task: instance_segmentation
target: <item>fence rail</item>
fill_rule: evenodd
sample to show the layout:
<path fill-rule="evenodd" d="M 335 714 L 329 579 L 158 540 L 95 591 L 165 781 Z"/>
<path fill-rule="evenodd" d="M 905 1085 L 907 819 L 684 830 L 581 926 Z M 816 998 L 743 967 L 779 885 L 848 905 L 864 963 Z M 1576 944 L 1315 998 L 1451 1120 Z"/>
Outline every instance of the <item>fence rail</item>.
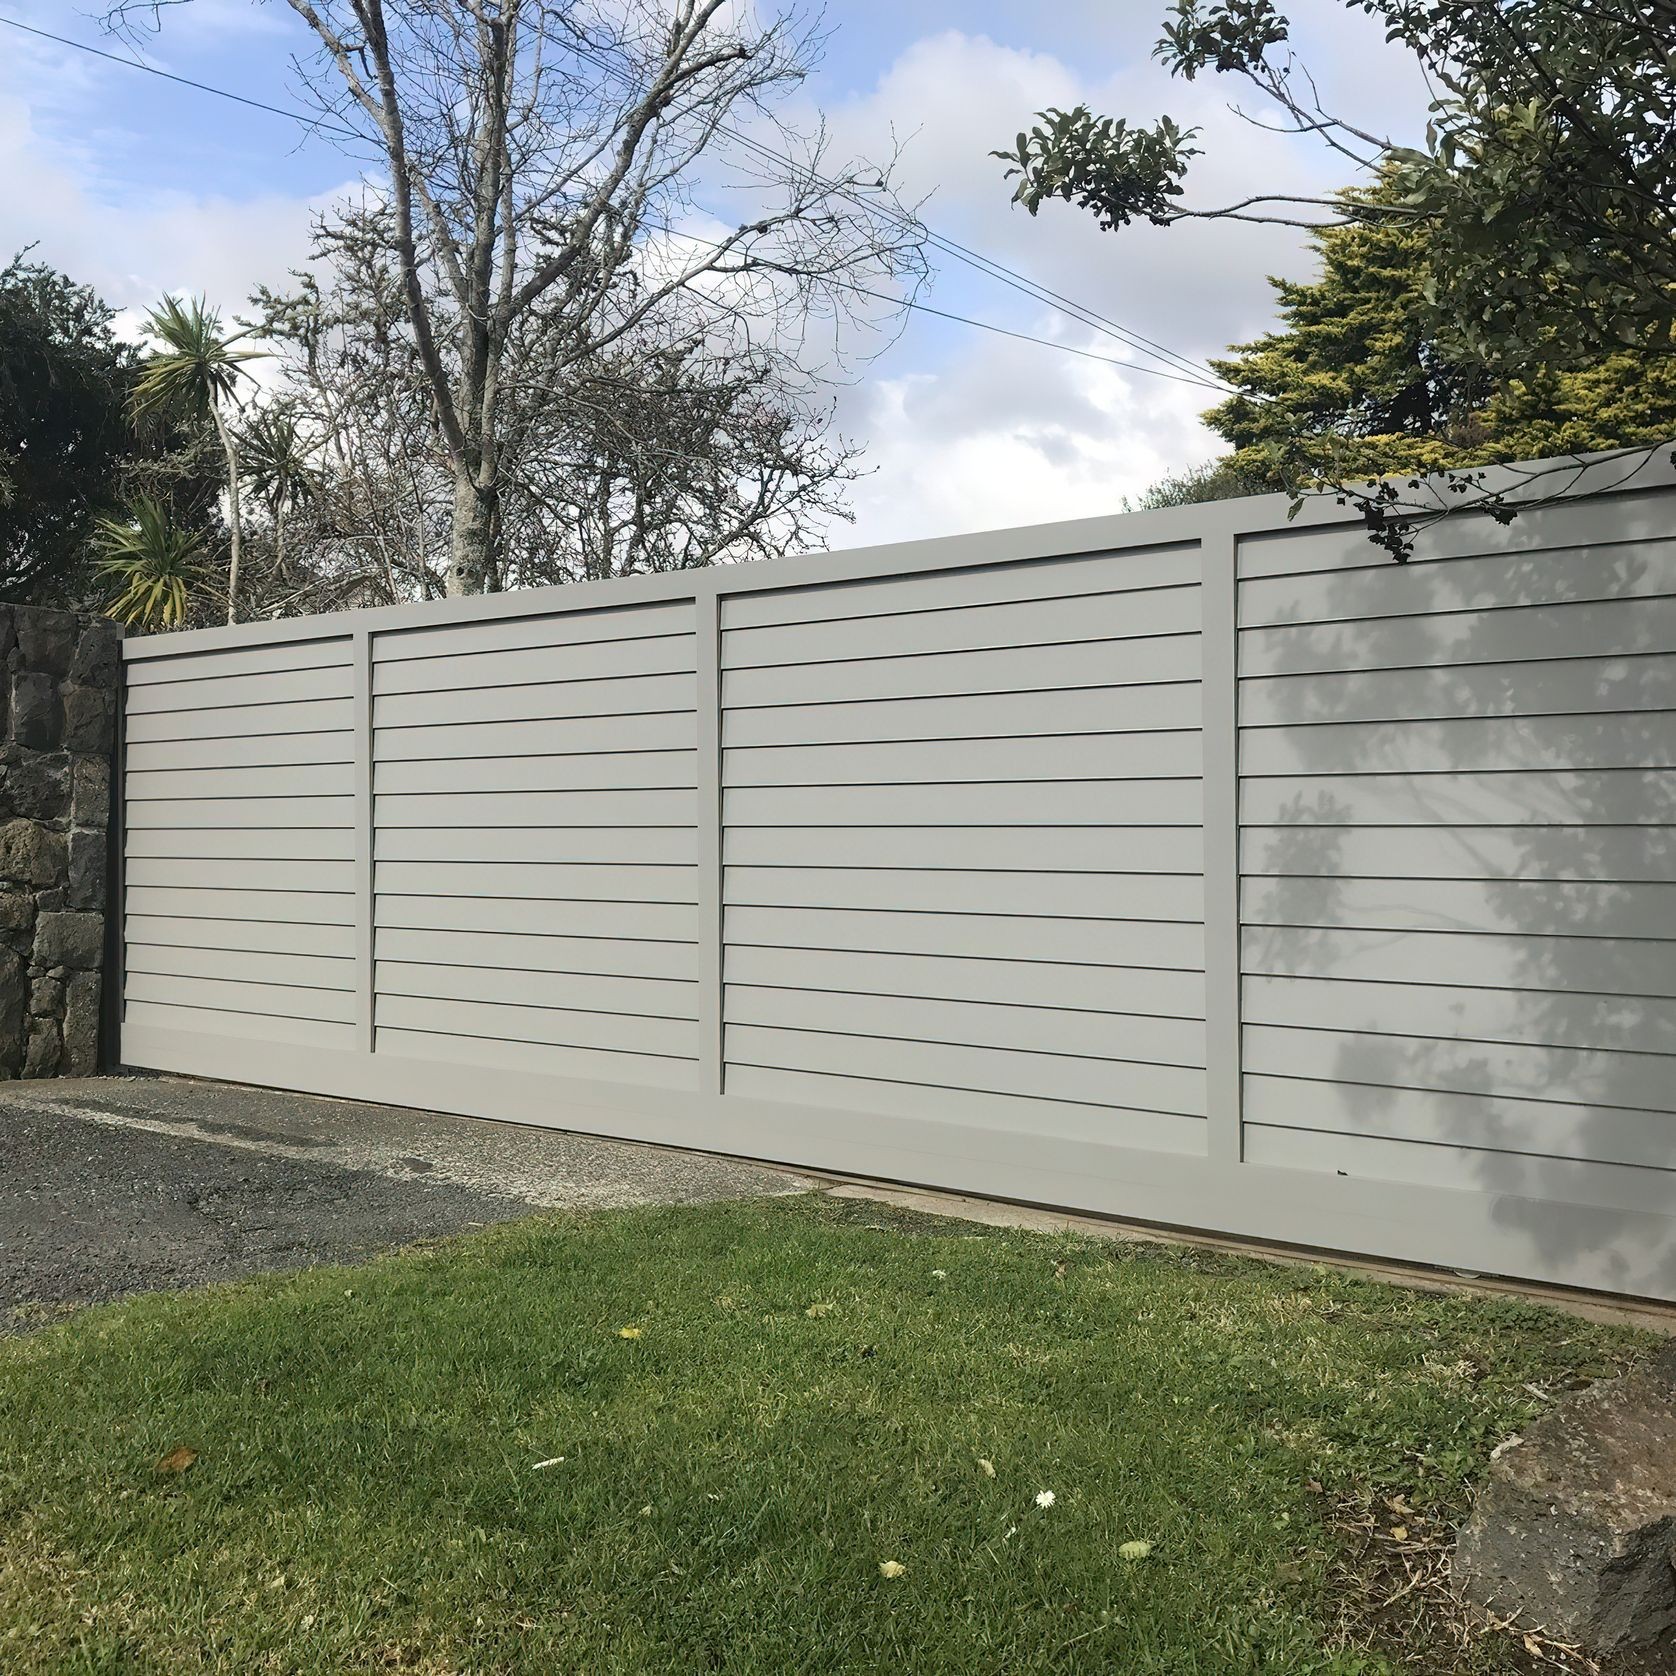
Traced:
<path fill-rule="evenodd" d="M 1676 1297 L 1676 485 L 1668 465 L 1598 461 L 1565 497 L 1503 527 L 1479 515 L 1436 524 L 1407 566 L 1391 565 L 1337 509 L 1268 497 L 870 550 L 130 641 L 125 645 L 123 1057 L 130 1064 L 679 1144 L 1277 1240 L 1665 1298 Z"/>

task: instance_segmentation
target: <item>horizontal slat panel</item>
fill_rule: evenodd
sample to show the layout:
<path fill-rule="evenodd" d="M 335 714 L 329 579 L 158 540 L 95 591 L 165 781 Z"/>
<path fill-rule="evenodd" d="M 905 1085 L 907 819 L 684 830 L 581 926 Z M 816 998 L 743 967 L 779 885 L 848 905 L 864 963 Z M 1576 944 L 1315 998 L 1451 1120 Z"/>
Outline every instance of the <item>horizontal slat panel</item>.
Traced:
<path fill-rule="evenodd" d="M 376 989 L 380 996 L 434 997 L 443 999 L 510 1004 L 515 1006 L 638 1015 L 667 1019 L 697 1020 L 698 994 L 696 982 L 604 975 L 597 973 L 540 972 L 535 970 L 415 963 L 382 958 L 377 962 Z"/>
<path fill-rule="evenodd" d="M 1197 829 L 1173 827 L 962 827 L 953 843 L 947 827 L 733 827 L 723 833 L 723 857 L 729 865 L 898 868 L 933 871 L 949 867 L 1029 872 L 1054 871 L 1169 873 L 1202 869 L 1202 839 Z"/>
<path fill-rule="evenodd" d="M 203 652 L 128 659 L 125 664 L 126 678 L 130 688 L 164 683 L 231 676 L 348 666 L 350 659 L 350 640 L 341 635 L 219 652 Z"/>
<path fill-rule="evenodd" d="M 129 1002 L 154 1002 L 247 1014 L 354 1024 L 356 1002 L 354 993 L 326 989 L 178 975 L 160 975 L 130 968 L 124 977 L 124 995 Z"/>
<path fill-rule="evenodd" d="M 1588 881 L 1500 880 L 1246 878 L 1241 887 L 1242 920 L 1249 925 L 1328 926 L 1593 937 L 1676 938 L 1676 883 L 1617 884 Z"/>
<path fill-rule="evenodd" d="M 492 862 L 379 862 L 375 886 L 382 892 L 415 895 L 512 897 L 554 900 L 640 901 L 697 904 L 697 867 L 663 866 L 578 865 Z"/>
<path fill-rule="evenodd" d="M 486 686 L 620 679 L 631 676 L 692 672 L 696 668 L 693 634 L 522 651 L 488 652 L 375 665 L 372 686 L 375 695 L 448 691 Z"/>
<path fill-rule="evenodd" d="M 1100 1105 L 1121 1105 L 1191 1116 L 1203 1116 L 1206 1078 L 1202 1070 L 1009 1050 L 728 1024 L 723 1048 L 728 1062 L 839 1075 L 865 1068 L 870 1076 L 883 1080 Z"/>
<path fill-rule="evenodd" d="M 600 976 L 697 981 L 699 952 L 692 942 L 637 940 L 619 936 L 578 937 L 450 930 L 427 927 L 381 927 L 376 941 L 380 962 L 431 963 L 442 969 L 471 967 L 502 969 L 512 974 L 561 973 L 590 977 Z"/>
<path fill-rule="evenodd" d="M 1203 805 L 1199 782 L 1191 780 L 1130 780 L 1126 781 L 1038 782 L 731 788 L 724 793 L 724 822 L 730 826 L 963 825 L 998 826 L 1199 826 Z"/>
<path fill-rule="evenodd" d="M 1199 728 L 1202 710 L 1200 682 L 1183 681 L 1147 686 L 1088 688 L 1069 696 L 1054 692 L 1025 692 L 735 709 L 723 713 L 722 740 L 724 747 L 1082 734 L 1141 732 Z"/>
<path fill-rule="evenodd" d="M 819 704 L 859 700 L 1073 689 L 1199 680 L 1201 669 L 1201 638 L 1195 634 L 1119 641 L 1103 640 L 1044 648 L 1026 646 L 910 657 L 863 656 L 838 664 L 811 663 L 723 671 L 722 702 L 727 709 L 761 705 Z"/>
<path fill-rule="evenodd" d="M 739 1099 L 778 1102 L 917 1119 L 929 1118 L 956 1124 L 985 1124 L 1004 1130 L 1023 1129 L 1039 1137 L 1043 1146 L 1066 1139 L 1195 1155 L 1204 1153 L 1205 1120 L 1178 1115 L 1014 1097 L 974 1090 L 953 1090 L 853 1076 L 828 1075 L 730 1063 L 727 1079 L 729 1093 Z"/>
<path fill-rule="evenodd" d="M 1676 878 L 1676 827 L 1445 827 L 1423 828 L 1269 826 L 1244 828 L 1240 835 L 1240 866 L 1246 874 L 1376 877 L 1400 875 L 1411 877 L 1592 879 L 1610 881 L 1663 881 Z"/>
<path fill-rule="evenodd" d="M 353 727 L 353 700 L 346 698 L 238 706 L 209 710 L 183 708 L 136 714 L 129 710 L 125 718 L 125 735 L 129 745 L 169 741 L 272 737 L 345 731 Z"/>
<path fill-rule="evenodd" d="M 268 922 L 149 915 L 138 911 L 130 901 L 125 919 L 125 935 L 128 942 L 203 950 L 252 951 L 353 959 L 355 931 L 351 925 Z"/>
<path fill-rule="evenodd" d="M 839 910 L 732 907 L 725 910 L 725 935 L 730 943 L 821 949 L 855 949 L 974 956 L 979 958 L 1101 965 L 1135 965 L 1184 970 L 1202 969 L 1204 946 L 1201 927 L 1160 922 L 1053 920 L 974 914 L 897 913 Z"/>
<path fill-rule="evenodd" d="M 1249 1163 L 1267 1167 L 1323 1170 L 1347 1176 L 1448 1188 L 1472 1187 L 1534 1199 L 1594 1205 L 1616 1210 L 1667 1215 L 1676 1187 L 1676 1174 L 1562 1159 L 1518 1157 L 1494 1150 L 1483 1151 L 1357 1136 L 1340 1136 L 1247 1124 L 1245 1156 Z"/>
<path fill-rule="evenodd" d="M 376 799 L 376 818 L 380 827 L 391 827 L 626 826 L 693 826 L 697 817 L 697 800 L 693 790 L 594 790 L 563 792 L 479 794 L 383 794 Z"/>
<path fill-rule="evenodd" d="M 850 950 L 759 946 L 730 943 L 724 954 L 725 978 L 730 984 L 1009 1004 L 1026 997 L 1038 1006 L 1103 1013 L 1133 1013 L 1192 1020 L 1203 1020 L 1205 983 L 1201 972 L 915 954 L 887 953 L 869 949 Z"/>
<path fill-rule="evenodd" d="M 722 664 L 727 669 L 828 661 L 1194 633 L 1199 629 L 1199 598 L 1197 589 L 1174 588 L 1059 599 L 1038 600 L 726 631 L 722 638 Z"/>
<path fill-rule="evenodd" d="M 1101 919 L 1203 921 L 1203 880 L 1189 875 L 1040 873 L 939 870 L 754 867 L 731 866 L 724 875 L 724 901 L 738 905 L 906 910 Z"/>
<path fill-rule="evenodd" d="M 354 860 L 355 836 L 350 828 L 277 828 L 179 829 L 162 827 L 132 829 L 126 835 L 126 852 L 131 861 L 137 858 L 233 859 L 323 861 L 328 862 Z"/>
<path fill-rule="evenodd" d="M 1247 1023 L 1329 1028 L 1335 1030 L 1520 1043 L 1590 1050 L 1628 1049 L 1676 1055 L 1676 1000 L 1450 986 L 1442 972 L 1438 984 L 1359 982 L 1247 976 L 1242 983 L 1242 1016 Z"/>
<path fill-rule="evenodd" d="M 141 972 L 258 984 L 269 983 L 305 988 L 354 992 L 355 971 L 352 959 L 245 949 L 214 949 L 140 942 L 130 938 L 125 945 L 125 967 L 129 974 Z"/>
<path fill-rule="evenodd" d="M 692 941 L 697 937 L 697 910 L 682 904 L 631 902 L 545 902 L 516 899 L 378 893 L 375 904 L 375 925 L 385 927 L 452 929 L 569 937 L 614 937 L 651 940 Z"/>
<path fill-rule="evenodd" d="M 1495 526 L 1487 515 L 1456 516 L 1432 523 L 1416 532 L 1416 551 L 1410 567 L 1440 560 L 1505 563 L 1524 553 L 1578 547 L 1593 549 L 1587 556 L 1572 555 L 1584 564 L 1611 553 L 1616 541 L 1661 539 L 1676 535 L 1676 499 L 1665 489 L 1624 493 L 1524 510 L 1510 526 Z M 1373 545 L 1359 522 L 1307 531 L 1290 528 L 1240 539 L 1237 572 L 1241 579 L 1309 570 L 1362 568 L 1390 574 L 1392 567 L 1388 554 Z M 1603 542 L 1603 520 L 1609 520 L 1613 542 Z"/>
<path fill-rule="evenodd" d="M 1460 985 L 1617 995 L 1676 995 L 1676 964 L 1667 945 L 1654 941 L 1408 932 L 1257 927 L 1242 931 L 1243 969 L 1250 974 L 1315 976 L 1336 979 L 1431 983 L 1442 977 Z"/>
<path fill-rule="evenodd" d="M 1371 1085 L 1543 1099 L 1560 1102 L 1669 1110 L 1671 1088 L 1676 1082 L 1676 1059 L 1652 1053 L 1601 1053 L 1554 1047 L 1347 1032 L 1249 1024 L 1243 1032 L 1246 1071 Z"/>
<path fill-rule="evenodd" d="M 1579 658 L 1539 663 L 1489 663 L 1427 670 L 1422 680 L 1408 670 L 1368 671 L 1242 679 L 1238 683 L 1240 721 L 1247 726 L 1317 722 L 1332 723 L 1512 716 L 1572 716 L 1676 708 L 1676 655 L 1641 655 L 1630 657 Z"/>
<path fill-rule="evenodd" d="M 1456 563 L 1407 565 L 1398 570 L 1381 567 L 1333 573 L 1307 573 L 1243 581 L 1238 589 L 1240 626 L 1245 627 L 1567 603 L 1676 593 L 1676 541 L 1664 539 L 1598 547 L 1585 554 L 1573 549 L 1469 558 Z"/>
<path fill-rule="evenodd" d="M 605 717 L 588 717 L 374 729 L 373 754 L 378 763 L 427 759 L 468 759 L 503 756 L 553 756 L 605 752 L 692 750 L 696 743 L 696 718 L 690 710 Z"/>
<path fill-rule="evenodd" d="M 1611 1163 L 1676 1168 L 1676 1127 L 1665 1113 L 1425 1091 L 1378 1089 L 1285 1077 L 1246 1076 L 1245 1107 L 1250 1122 L 1267 1126 L 1379 1136 L 1415 1142 L 1478 1147 L 1490 1150 L 1590 1159 Z"/>
<path fill-rule="evenodd" d="M 1239 634 L 1239 668 L 1247 675 L 1374 669 L 1429 669 L 1444 665 L 1575 657 L 1615 656 L 1635 652 L 1667 652 L 1676 642 L 1676 599 L 1661 597 L 1378 620 L 1370 623 L 1242 630 Z"/>
<path fill-rule="evenodd" d="M 1199 1021 L 1069 1010 L 1033 1005 L 1013 1005 L 729 984 L 725 990 L 724 1017 L 731 1023 L 1051 1053 L 1202 1068 L 1205 1057 L 1204 1027 Z"/>
<path fill-rule="evenodd" d="M 288 891 L 352 893 L 356 884 L 354 861 L 336 861 L 230 858 L 224 859 L 147 857 L 130 855 L 126 864 L 125 881 L 128 890 L 147 885 L 187 888 L 220 887 L 262 891 Z"/>
<path fill-rule="evenodd" d="M 722 595 L 723 629 L 821 621 L 1018 600 L 1035 600 L 1101 592 L 1198 584 L 1199 556 L 1196 544 L 1094 554 L 820 586 Z"/>
<path fill-rule="evenodd" d="M 248 737 L 181 740 L 149 742 L 129 740 L 123 761 L 128 772 L 222 769 L 289 764 L 315 765 L 351 762 L 353 755 L 353 734 L 347 731 L 317 731 Z"/>
<path fill-rule="evenodd" d="M 375 1034 L 376 1052 L 395 1057 L 488 1067 L 499 1071 L 687 1090 L 697 1088 L 697 1067 L 691 1060 L 518 1042 L 504 1042 L 380 1026 Z"/>
<path fill-rule="evenodd" d="M 188 681 L 165 680 L 152 685 L 130 686 L 125 698 L 125 710 L 131 715 L 275 705 L 294 700 L 316 701 L 347 698 L 352 694 L 353 672 L 346 666 L 238 675 Z"/>
<path fill-rule="evenodd" d="M 526 616 L 424 628 L 381 632 L 372 638 L 372 658 L 377 663 L 477 653 L 548 647 L 567 647 L 590 642 L 612 642 L 693 632 L 693 605 L 686 601 L 568 612 L 546 616 Z"/>
<path fill-rule="evenodd" d="M 353 767 L 349 762 L 339 764 L 238 767 L 168 771 L 126 771 L 124 783 L 127 804 L 164 800 L 191 802 L 221 798 L 297 798 L 346 797 L 353 793 Z"/>
<path fill-rule="evenodd" d="M 374 790 L 380 796 L 411 793 L 511 793 L 598 789 L 690 788 L 697 784 L 697 752 L 690 749 L 553 756 L 505 756 L 455 760 L 381 762 L 374 771 Z"/>
<path fill-rule="evenodd" d="M 375 732 L 393 728 L 631 715 L 649 712 L 692 711 L 696 703 L 696 677 L 690 673 L 579 681 L 556 680 L 513 687 L 490 685 L 479 688 L 385 695 L 374 699 L 373 718 Z"/>
<path fill-rule="evenodd" d="M 1416 776 L 1368 774 L 1318 777 L 1251 777 L 1241 780 L 1241 821 L 1264 825 L 1304 821 L 1337 825 L 1499 825 L 1676 824 L 1676 778 L 1666 771 L 1608 770 L 1591 772 L 1446 774 Z"/>
<path fill-rule="evenodd" d="M 356 1044 L 355 1026 L 319 1020 L 288 1018 L 267 1014 L 244 1013 L 129 999 L 124 1008 L 124 1026 L 188 1032 L 202 1032 L 261 1041 L 273 1041 L 313 1048 L 352 1051 Z"/>
<path fill-rule="evenodd" d="M 288 923 L 308 925 L 348 925 L 354 923 L 354 898 L 335 894 L 295 890 L 245 890 L 230 888 L 178 888 L 129 884 L 125 892 L 126 906 L 131 915 Z"/>
<path fill-rule="evenodd" d="M 1198 778 L 1202 771 L 1201 739 L 1197 730 L 1165 733 L 1080 734 L 1043 738 L 1004 738 L 785 746 L 727 750 L 723 763 L 723 785 L 744 786 L 867 784 L 882 786 L 923 782 L 1047 780 L 1106 780 L 1128 778 Z"/>
<path fill-rule="evenodd" d="M 375 1005 L 376 1026 L 483 1038 L 489 1041 L 541 1043 L 567 1047 L 675 1057 L 695 1058 L 698 1050 L 698 1027 L 695 1021 L 453 999 L 380 994 Z"/>
<path fill-rule="evenodd" d="M 1402 723 L 1332 723 L 1304 726 L 1243 729 L 1240 739 L 1241 769 L 1247 774 L 1334 774 L 1361 771 L 1411 772 L 1643 768 L 1676 766 L 1676 712 L 1642 711 L 1588 716 L 1502 717 Z"/>
<path fill-rule="evenodd" d="M 631 865 L 696 864 L 696 834 L 692 828 L 578 828 L 533 826 L 504 828 L 465 828 L 381 827 L 375 838 L 375 853 L 380 863 L 403 861 L 441 861 L 566 864 L 617 863 Z"/>

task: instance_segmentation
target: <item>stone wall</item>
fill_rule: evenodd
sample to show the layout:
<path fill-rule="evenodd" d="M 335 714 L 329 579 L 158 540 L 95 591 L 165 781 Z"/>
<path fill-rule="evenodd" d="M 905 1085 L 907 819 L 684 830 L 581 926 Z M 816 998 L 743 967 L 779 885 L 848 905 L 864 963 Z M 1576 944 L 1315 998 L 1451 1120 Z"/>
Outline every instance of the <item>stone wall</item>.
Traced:
<path fill-rule="evenodd" d="M 0 605 L 0 1078 L 88 1074 L 98 1068 L 107 885 L 108 830 L 121 630 L 109 621 L 20 606 Z"/>

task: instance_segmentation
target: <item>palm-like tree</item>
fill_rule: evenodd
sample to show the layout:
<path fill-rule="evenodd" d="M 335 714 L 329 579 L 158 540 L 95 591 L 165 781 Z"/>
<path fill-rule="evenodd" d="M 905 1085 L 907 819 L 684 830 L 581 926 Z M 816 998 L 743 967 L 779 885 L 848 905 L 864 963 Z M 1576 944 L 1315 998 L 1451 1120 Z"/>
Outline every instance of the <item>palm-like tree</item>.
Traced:
<path fill-rule="evenodd" d="M 95 534 L 95 549 L 102 555 L 97 566 L 98 572 L 117 584 L 117 591 L 106 607 L 106 614 L 130 626 L 151 630 L 181 627 L 185 619 L 191 590 L 206 579 L 200 534 L 174 526 L 160 502 L 144 496 L 129 519 L 101 518 Z"/>
<path fill-rule="evenodd" d="M 163 346 L 142 366 L 131 398 L 136 417 L 181 416 L 199 424 L 212 420 L 226 457 L 231 532 L 227 622 L 236 622 L 241 548 L 238 453 L 233 433 L 222 412 L 224 403 L 237 407 L 237 389 L 243 362 L 261 357 L 262 351 L 235 348 L 245 331 L 223 336 L 218 312 L 208 308 L 204 300 L 166 298 L 147 315 L 147 329 Z"/>
<path fill-rule="evenodd" d="M 245 477 L 254 493 L 267 507 L 274 520 L 276 560 L 280 574 L 288 578 L 285 551 L 285 522 L 287 512 L 309 498 L 316 486 L 316 476 L 308 461 L 309 448 L 293 414 L 280 407 L 267 407 L 241 433 L 239 440 Z"/>

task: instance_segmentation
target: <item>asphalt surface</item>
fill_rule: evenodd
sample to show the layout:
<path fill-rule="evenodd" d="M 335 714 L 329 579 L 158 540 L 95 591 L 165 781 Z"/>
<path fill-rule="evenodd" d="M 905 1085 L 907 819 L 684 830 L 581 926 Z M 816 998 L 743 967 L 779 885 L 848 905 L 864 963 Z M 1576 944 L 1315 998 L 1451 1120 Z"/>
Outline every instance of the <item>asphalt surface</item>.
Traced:
<path fill-rule="evenodd" d="M 0 1084 L 0 1330 L 26 1328 L 77 1304 L 108 1301 L 139 1291 L 191 1286 L 319 1263 L 361 1260 L 383 1249 L 557 1208 L 697 1202 L 811 1190 L 817 1183 L 771 1167 L 548 1130 L 225 1085 L 164 1078 L 115 1077 Z"/>

